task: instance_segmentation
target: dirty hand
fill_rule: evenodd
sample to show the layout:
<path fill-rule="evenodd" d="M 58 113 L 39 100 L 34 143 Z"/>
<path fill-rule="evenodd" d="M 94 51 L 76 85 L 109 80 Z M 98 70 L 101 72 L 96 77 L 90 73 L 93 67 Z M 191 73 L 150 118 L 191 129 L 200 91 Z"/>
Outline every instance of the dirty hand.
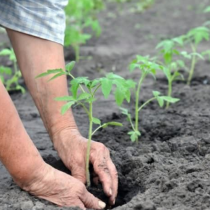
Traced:
<path fill-rule="evenodd" d="M 72 176 L 78 179 L 84 183 L 86 182 L 85 164 L 87 147 L 87 139 L 81 136 L 81 135 L 77 129 L 67 129 L 69 128 L 63 130 L 54 136 L 54 145 L 60 157 L 68 169 L 69 168 L 71 170 Z M 91 146 L 90 157 L 90 161 L 92 164 L 96 175 L 95 180 L 99 179 L 103 186 L 104 191 L 109 198 L 110 205 L 114 205 L 117 194 L 118 186 L 118 178 L 116 168 L 111 160 L 109 151 L 103 144 L 92 141 Z"/>
<path fill-rule="evenodd" d="M 43 162 L 43 166 L 36 171 L 32 175 L 31 173 L 30 179 L 22 183 L 17 183 L 21 188 L 38 197 L 47 200 L 60 206 L 77 206 L 83 209 L 89 208 L 98 209 L 103 209 L 106 205 L 87 191 L 85 185 L 81 182 L 73 177 L 55 169 L 49 165 Z"/>

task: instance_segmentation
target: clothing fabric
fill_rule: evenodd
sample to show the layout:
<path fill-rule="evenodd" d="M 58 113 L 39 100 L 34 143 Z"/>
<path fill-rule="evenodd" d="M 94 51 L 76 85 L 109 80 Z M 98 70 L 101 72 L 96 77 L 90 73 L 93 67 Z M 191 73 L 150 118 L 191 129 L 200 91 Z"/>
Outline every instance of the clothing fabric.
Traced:
<path fill-rule="evenodd" d="M 68 4 L 68 0 L 0 0 L 0 25 L 7 28 L 20 32 L 59 43 L 63 45 L 64 41 L 65 22 L 65 18 L 64 7 Z"/>

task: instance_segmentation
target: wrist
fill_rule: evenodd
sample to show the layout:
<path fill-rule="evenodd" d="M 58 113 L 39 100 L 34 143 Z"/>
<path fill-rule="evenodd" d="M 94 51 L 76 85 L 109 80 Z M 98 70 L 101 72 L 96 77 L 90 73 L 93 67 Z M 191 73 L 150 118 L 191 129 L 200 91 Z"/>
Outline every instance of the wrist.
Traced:
<path fill-rule="evenodd" d="M 44 169 L 46 164 L 42 158 L 41 159 L 41 155 L 40 157 L 34 157 L 33 159 L 27 158 L 27 161 L 22 163 L 22 166 L 19 167 L 19 171 L 14 174 L 11 174 L 15 183 L 20 187 L 20 188 L 25 189 L 33 182 L 38 179 L 39 179 L 40 174 L 43 170 Z"/>
<path fill-rule="evenodd" d="M 70 141 L 72 142 L 77 141 L 78 137 L 82 136 L 81 135 L 77 127 L 76 126 L 74 127 L 70 126 L 66 126 L 61 129 L 58 130 L 53 134 L 52 139 L 55 150 L 59 152 L 60 151 L 64 149 L 68 141 L 68 145 Z"/>

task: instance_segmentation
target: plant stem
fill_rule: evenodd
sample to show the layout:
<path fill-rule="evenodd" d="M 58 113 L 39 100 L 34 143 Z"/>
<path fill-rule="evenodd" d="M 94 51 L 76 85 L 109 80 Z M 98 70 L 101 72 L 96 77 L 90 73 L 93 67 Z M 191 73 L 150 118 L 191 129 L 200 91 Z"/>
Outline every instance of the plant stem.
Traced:
<path fill-rule="evenodd" d="M 145 73 L 142 73 L 141 77 L 139 81 L 136 93 L 136 97 L 135 101 L 136 99 L 135 110 L 135 130 L 138 131 L 139 131 L 139 127 L 138 129 L 139 124 L 138 119 L 139 121 L 139 110 L 138 112 L 139 106 L 139 96 L 141 89 L 142 84 L 145 77 L 146 76 Z M 138 144 L 138 139 L 137 142 Z"/>
<path fill-rule="evenodd" d="M 172 81 L 168 81 L 168 96 L 171 97 L 172 91 Z M 168 109 L 170 104 L 170 103 L 168 100 L 166 104 L 166 109 Z"/>
<path fill-rule="evenodd" d="M 83 89 L 82 85 L 79 85 L 79 86 L 83 93 L 87 92 Z M 73 79 L 75 79 L 75 77 L 70 73 L 67 74 Z"/>
<path fill-rule="evenodd" d="M 74 48 L 75 50 L 75 54 L 76 62 L 79 62 L 80 58 L 80 47 L 78 43 Z"/>
<path fill-rule="evenodd" d="M 152 101 L 156 99 L 156 97 L 154 97 L 148 100 L 143 104 L 139 107 L 138 112 L 144 107 Z"/>
<path fill-rule="evenodd" d="M 92 131 L 93 122 L 92 119 L 92 102 L 90 102 L 89 107 L 89 111 L 90 115 L 89 116 L 89 130 L 88 141 L 87 146 L 86 161 L 86 171 L 87 187 L 89 187 L 91 185 L 90 178 L 89 166 L 90 152 L 91 147 Z"/>
<path fill-rule="evenodd" d="M 187 81 L 187 85 L 190 85 L 194 72 L 196 61 L 196 53 L 195 55 L 196 51 L 196 47 L 192 44 L 191 43 L 191 47 L 194 54 L 192 58 L 191 68 L 189 74 L 188 80 Z"/>

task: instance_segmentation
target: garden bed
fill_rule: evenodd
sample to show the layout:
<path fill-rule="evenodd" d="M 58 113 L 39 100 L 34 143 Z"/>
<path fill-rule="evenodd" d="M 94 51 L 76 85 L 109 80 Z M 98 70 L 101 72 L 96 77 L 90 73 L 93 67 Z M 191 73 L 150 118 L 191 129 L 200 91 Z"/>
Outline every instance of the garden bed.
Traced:
<path fill-rule="evenodd" d="M 152 103 L 141 111 L 139 123 L 142 134 L 138 144 L 131 142 L 127 133 L 130 128 L 125 116 L 120 113 L 119 108 L 115 105 L 114 98 L 103 99 L 95 104 L 95 115 L 99 117 L 102 122 L 113 121 L 123 122 L 124 127 L 106 128 L 94 136 L 94 140 L 104 143 L 110 150 L 112 158 L 118 170 L 119 176 L 119 194 L 113 209 L 118 210 L 205 210 L 210 209 L 210 71 L 210 64 L 206 60 L 197 64 L 195 76 L 190 87 L 183 82 L 175 82 L 174 87 L 174 97 L 180 98 L 179 102 L 173 105 L 167 110 L 159 108 L 156 102 Z M 99 39 L 93 39 L 81 48 L 81 56 L 91 56 L 92 60 L 81 60 L 74 71 L 77 76 L 88 76 L 92 78 L 98 77 L 111 70 L 127 78 L 137 78 L 137 72 L 131 76 L 127 68 L 128 64 L 136 54 L 146 55 L 154 53 L 154 48 L 161 39 L 175 37 L 180 35 L 210 19 L 209 16 L 201 14 L 202 4 L 207 2 L 203 0 L 197 4 L 197 0 L 178 0 L 174 1 L 160 0 L 156 4 L 143 14 L 129 14 L 119 13 L 117 8 L 110 8 L 110 12 L 117 16 L 114 18 L 104 13 L 101 18 L 102 27 L 104 31 Z M 45 160 L 55 167 L 68 173 L 58 157 L 41 122 L 40 117 L 29 94 L 15 94 L 11 95 L 21 118 L 28 132 Z M 29 210 L 78 209 L 76 208 L 61 208 L 35 198 L 22 191 L 15 185 L 3 166 L 0 163 L 0 210 Z M 144 83 L 141 94 L 141 99 L 145 100 L 151 97 L 151 90 L 157 90 L 166 94 L 167 88 L 167 81 L 159 74 L 156 81 L 149 77 Z M 87 136 L 88 121 L 84 121 L 84 112 L 77 106 L 73 111 L 82 135 Z M 126 107 L 132 112 L 134 108 L 134 101 L 132 97 L 131 104 Z M 70 58 L 71 50 L 65 50 L 66 60 Z M 209 49 L 205 42 L 200 48 Z"/>

